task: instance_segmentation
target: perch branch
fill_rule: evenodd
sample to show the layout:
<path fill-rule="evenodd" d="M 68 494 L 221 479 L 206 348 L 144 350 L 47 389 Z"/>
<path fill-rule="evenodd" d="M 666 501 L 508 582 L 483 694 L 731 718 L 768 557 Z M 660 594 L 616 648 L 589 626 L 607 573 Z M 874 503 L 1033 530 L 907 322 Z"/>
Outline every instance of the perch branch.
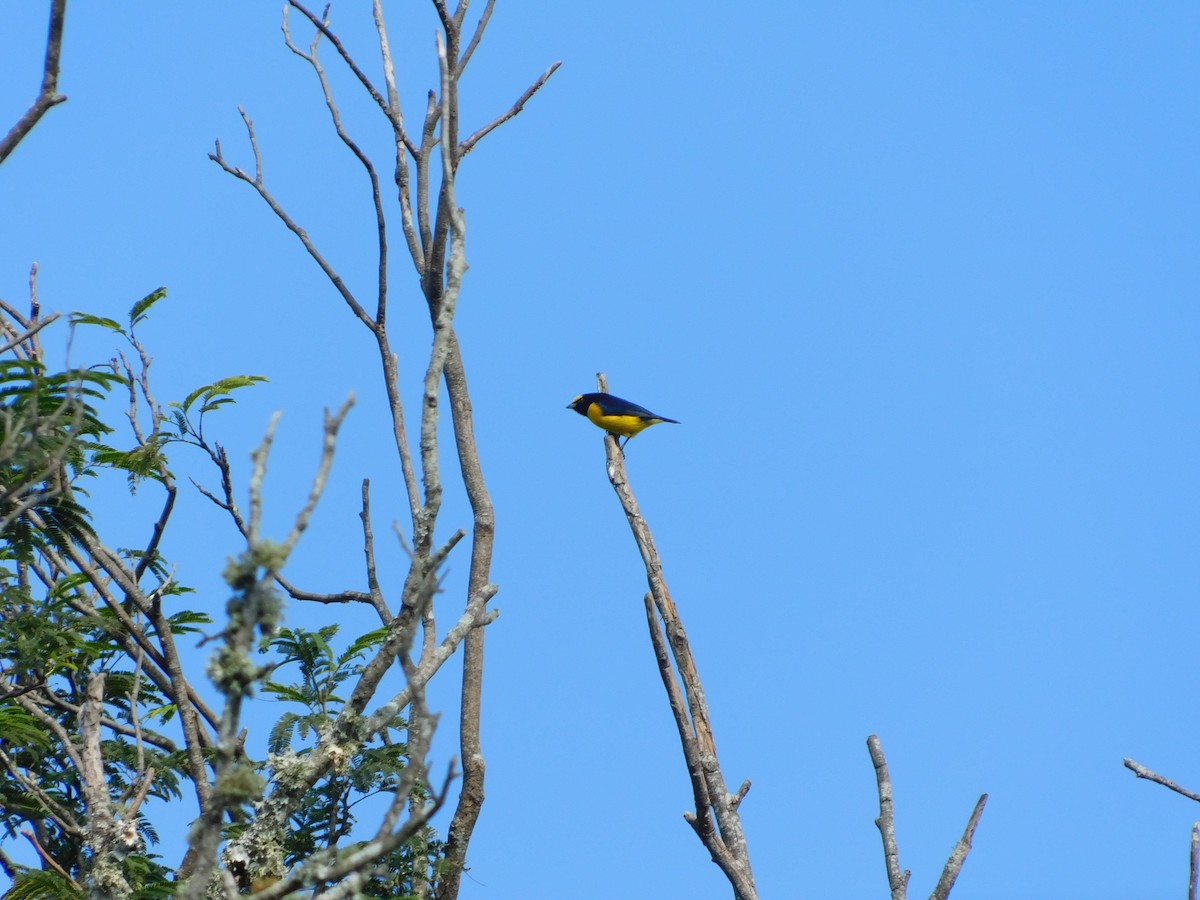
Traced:
<path fill-rule="evenodd" d="M 739 811 L 740 797 L 729 794 L 718 758 L 710 716 L 701 681 L 679 613 L 665 583 L 662 564 L 650 529 L 641 513 L 627 478 L 624 459 L 612 435 L 605 435 L 608 476 L 625 513 L 644 563 L 654 611 L 647 605 L 650 633 L 692 781 L 697 809 L 684 816 L 732 885 L 736 900 L 755 900 L 757 894 Z M 661 654 L 668 646 L 681 684 L 677 684 L 668 660 L 665 666 Z M 597 375 L 598 391 L 607 391 L 607 381 L 601 372 Z M 686 698 L 687 710 L 683 709 L 682 698 Z"/>

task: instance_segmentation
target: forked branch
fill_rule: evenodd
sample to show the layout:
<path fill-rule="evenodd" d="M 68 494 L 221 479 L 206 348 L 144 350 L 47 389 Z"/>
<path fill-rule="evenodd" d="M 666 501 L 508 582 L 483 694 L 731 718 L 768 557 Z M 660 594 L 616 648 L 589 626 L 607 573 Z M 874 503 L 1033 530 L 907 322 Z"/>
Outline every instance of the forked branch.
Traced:
<path fill-rule="evenodd" d="M 890 776 L 880 742 L 876 735 L 870 735 L 867 740 L 868 750 L 876 772 L 878 794 L 880 805 L 880 815 L 875 821 L 882 839 L 891 900 L 905 900 L 911 871 L 906 869 L 901 869 L 894 825 L 894 801 Z M 962 836 L 953 849 L 931 896 L 931 900 L 947 900 L 969 852 L 974 834 L 988 797 L 986 793 L 978 799 Z"/>
<path fill-rule="evenodd" d="M 453 317 L 466 265 L 464 215 L 455 198 L 454 180 L 460 160 L 485 136 L 516 115 L 560 65 L 551 65 L 509 109 L 458 143 L 458 81 L 478 47 L 493 10 L 495 0 L 489 0 L 464 45 L 464 28 L 469 2 L 460 0 L 451 11 L 443 0 L 432 0 L 439 24 L 437 89 L 429 90 L 419 127 L 407 128 L 402 112 L 381 0 L 373 0 L 372 9 L 379 42 L 385 91 L 378 89 L 330 25 L 327 8 L 319 14 L 296 0 L 288 0 L 287 7 L 300 13 L 316 31 L 306 50 L 294 43 L 284 12 L 285 44 L 315 71 L 336 133 L 367 174 L 378 237 L 377 296 L 373 315 L 350 291 L 336 269 L 265 187 L 261 154 L 250 117 L 242 113 L 255 161 L 253 175 L 226 161 L 219 142 L 210 157 L 229 174 L 250 185 L 301 242 L 357 318 L 372 332 L 379 352 L 396 445 L 406 485 L 412 522 L 410 568 L 400 609 L 387 609 L 376 576 L 368 499 L 364 485 L 363 518 L 369 593 L 349 592 L 317 597 L 288 587 L 293 596 L 325 602 L 371 602 L 390 632 L 374 661 L 367 665 L 348 705 L 363 713 L 384 669 L 396 660 L 405 668 L 406 686 L 370 720 L 395 715 L 404 704 L 419 703 L 419 689 L 461 642 L 464 647 L 460 738 L 462 786 L 447 836 L 436 896 L 442 900 L 456 898 L 469 842 L 482 805 L 484 768 L 480 737 L 484 626 L 496 615 L 485 607 L 497 589 L 489 581 L 495 519 L 474 440 L 472 407 Z M 387 328 L 389 283 L 387 227 L 376 166 L 345 129 L 317 51 L 321 40 L 327 41 L 388 121 L 394 138 L 394 167 L 401 228 L 430 315 L 433 337 L 424 377 L 417 460 L 409 444 L 396 354 L 392 351 Z M 433 535 L 441 503 L 442 481 L 437 428 L 443 402 L 448 403 L 461 476 L 472 509 L 473 523 L 466 609 L 441 643 L 436 643 L 431 598 L 442 551 L 434 548 Z M 240 519 L 224 474 L 224 500 L 209 496 L 232 514 L 244 533 L 254 530 Z M 426 629 L 420 658 L 415 665 L 407 658 L 415 627 Z M 445 383 L 445 402 L 439 385 Z"/>
<path fill-rule="evenodd" d="M 1191 800 L 1200 801 L 1200 795 L 1151 770 L 1129 758 L 1125 758 L 1122 763 L 1139 778 L 1157 783 Z M 1193 824 L 1189 858 L 1189 900 L 1197 900 L 1197 883 L 1200 876 L 1200 822 Z"/>
<path fill-rule="evenodd" d="M 606 435 L 607 474 L 625 513 L 644 563 L 649 587 L 645 605 L 651 640 L 680 740 L 693 791 L 695 809 L 684 816 L 732 886 L 735 900 L 756 900 L 757 894 L 739 813 L 740 804 L 750 786 L 746 780 L 735 794 L 729 793 L 717 754 L 711 721 L 701 682 L 682 622 L 665 581 L 662 565 L 650 529 L 641 513 L 627 478 L 624 459 L 613 436 Z M 597 376 L 599 391 L 607 391 L 606 379 L 602 373 Z"/>

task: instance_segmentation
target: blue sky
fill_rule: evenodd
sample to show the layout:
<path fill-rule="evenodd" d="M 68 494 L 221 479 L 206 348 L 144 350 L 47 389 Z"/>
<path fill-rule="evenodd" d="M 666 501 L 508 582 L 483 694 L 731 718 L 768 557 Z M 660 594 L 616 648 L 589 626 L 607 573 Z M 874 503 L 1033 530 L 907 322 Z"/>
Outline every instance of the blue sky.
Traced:
<path fill-rule="evenodd" d="M 658 542 L 705 683 L 727 779 L 755 784 L 741 809 L 762 896 L 880 897 L 886 890 L 867 734 L 880 734 L 895 783 L 899 848 L 915 896 L 928 894 L 979 793 L 991 796 L 954 897 L 1158 898 L 1183 894 L 1194 803 L 1132 777 L 1123 756 L 1200 788 L 1195 719 L 1200 341 L 1200 7 L 1190 3 L 669 4 L 528 2 L 500 4 L 463 88 L 464 119 L 481 124 L 506 107 L 554 59 L 564 66 L 519 117 L 485 140 L 464 163 L 457 198 L 467 211 L 469 271 L 457 318 L 498 527 L 485 711 L 488 800 L 474 840 L 464 898 L 728 897 L 728 888 L 680 816 L 691 795 L 645 631 L 641 564 L 604 472 L 600 433 L 563 406 L 606 371 L 612 391 L 684 422 L 642 434 L 629 449 L 629 476 Z M 254 195 L 205 158 L 217 136 L 231 161 L 251 163 L 236 106 L 255 118 L 269 185 L 357 289 L 369 290 L 374 254 L 366 183 L 332 133 L 312 74 L 281 45 L 277 4 L 130 2 L 118 11 L 78 2 L 69 9 L 60 88 L 68 96 L 0 169 L 0 297 L 22 304 L 29 264 L 37 259 L 44 306 L 116 316 L 161 283 L 171 294 L 145 329 L 163 402 L 227 373 L 269 376 L 214 423 L 242 470 L 273 409 L 284 414 L 270 474 L 268 524 L 282 531 L 302 499 L 317 452 L 321 408 L 357 393 L 328 495 L 287 574 L 313 590 L 362 585 L 357 484 L 372 478 L 377 536 L 405 513 L 370 342 L 301 249 Z M 221 565 L 239 546 L 232 528 L 202 497 L 186 496 L 166 548 L 204 607 L 222 609 Z M 46 4 L 8 4 L 0 46 L 0 115 L 13 122 L 37 91 Z M 412 3 L 390 13 L 408 111 L 434 82 L 432 13 Z M 400 280 L 391 300 L 406 397 L 417 397 L 428 337 L 415 282 Z M 383 160 L 388 132 L 344 77 L 335 81 L 349 127 Z M 375 71 L 366 4 L 334 5 L 334 27 Z M 110 534 L 141 535 L 136 509 L 120 485 L 97 495 Z M 369 627 L 356 611 L 290 607 L 291 624 Z M 444 713 L 434 760 L 455 752 L 453 689 L 430 699 Z M 470 520 L 454 490 L 442 518 L 446 533 Z M 176 471 L 213 483 L 200 459 L 179 458 Z M 394 589 L 403 573 L 398 547 L 383 566 Z M 81 335 L 72 354 L 108 352 Z M 450 560 L 451 584 L 466 573 L 465 555 Z"/>

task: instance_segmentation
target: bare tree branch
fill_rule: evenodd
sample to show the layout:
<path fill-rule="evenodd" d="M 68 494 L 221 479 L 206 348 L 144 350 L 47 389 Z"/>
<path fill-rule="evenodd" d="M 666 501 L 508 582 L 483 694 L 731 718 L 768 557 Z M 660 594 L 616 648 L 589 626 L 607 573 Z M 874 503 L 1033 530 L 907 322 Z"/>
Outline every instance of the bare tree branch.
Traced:
<path fill-rule="evenodd" d="M 484 478 L 473 430 L 473 413 L 459 345 L 450 321 L 467 266 L 465 256 L 465 218 L 455 201 L 451 138 L 442 135 L 443 183 L 439 208 L 446 208 L 451 247 L 444 295 L 432 293 L 433 283 L 428 277 L 426 297 L 435 318 L 435 329 L 444 321 L 446 355 L 443 367 L 462 479 L 473 513 L 473 537 L 467 596 L 485 603 L 496 591 L 489 581 L 495 529 L 494 510 Z M 463 675 L 460 708 L 460 747 L 463 781 L 457 806 L 448 831 L 444 857 L 450 866 L 438 891 L 439 900 L 451 900 L 457 896 L 470 839 L 484 803 L 485 762 L 482 751 L 480 730 L 483 678 L 484 630 L 477 626 L 468 633 L 464 644 Z M 446 89 L 453 81 L 450 70 L 451 46 L 457 46 L 457 37 L 453 42 L 439 43 L 439 62 L 443 83 L 443 105 L 457 104 L 457 94 Z"/>
<path fill-rule="evenodd" d="M 644 598 L 647 621 L 657 662 L 672 713 L 680 734 L 689 734 L 691 727 L 688 717 L 685 699 L 674 674 L 671 656 L 657 613 L 652 594 L 647 593 Z M 695 809 L 704 811 L 706 817 L 711 804 L 696 741 L 688 739 L 681 741 L 687 769 L 692 783 Z M 706 845 L 712 840 L 710 822 L 702 831 L 698 831 Z M 695 829 L 698 825 L 698 816 L 690 811 L 685 817 Z"/>
<path fill-rule="evenodd" d="M 1139 778 L 1155 782 L 1192 800 L 1200 802 L 1200 794 L 1189 790 L 1141 765 L 1130 758 L 1125 758 L 1123 762 L 1124 766 L 1132 771 Z"/>
<path fill-rule="evenodd" d="M 882 839 L 891 900 L 905 900 L 907 888 L 911 872 L 900 867 L 899 854 L 895 835 L 893 790 L 885 757 L 878 737 L 872 733 L 867 740 L 868 750 L 876 772 L 878 794 L 880 805 L 880 815 L 875 821 Z M 947 900 L 969 852 L 974 834 L 988 795 L 983 793 L 976 804 L 963 834 L 953 849 L 931 896 L 931 900 Z"/>
<path fill-rule="evenodd" d="M 332 465 L 336 446 L 337 435 L 346 416 L 354 404 L 354 396 L 352 392 L 336 413 L 331 416 L 327 408 L 324 412 L 323 444 L 318 468 L 311 485 L 309 495 L 304 506 L 297 514 L 292 528 L 283 544 L 286 551 L 290 554 L 304 531 L 319 500 L 324 492 Z"/>
<path fill-rule="evenodd" d="M 82 892 L 82 886 L 65 871 L 44 849 L 38 841 L 35 835 L 30 830 L 22 830 L 21 834 L 29 840 L 37 853 L 49 867 L 62 877 L 67 880 L 69 884 L 77 890 Z"/>
<path fill-rule="evenodd" d="M 988 798 L 986 793 L 979 798 L 961 838 L 955 845 L 931 896 L 931 900 L 944 900 L 948 898 L 970 850 L 974 833 Z"/>
<path fill-rule="evenodd" d="M 523 109 L 525 104 L 548 80 L 561 65 L 561 61 L 556 61 L 539 76 L 508 110 L 479 129 L 462 142 L 458 154 L 460 158 L 467 155 L 483 137 L 520 113 Z"/>
<path fill-rule="evenodd" d="M 757 893 L 738 807 L 749 786 L 744 784 L 737 795 L 729 794 L 717 754 L 711 718 L 698 672 L 682 622 L 665 581 L 662 564 L 652 534 L 628 482 L 624 458 L 611 434 L 605 436 L 608 477 L 622 506 L 643 560 L 653 605 L 646 603 L 651 639 L 679 735 L 693 789 L 697 809 L 684 816 L 733 887 L 735 900 L 757 900 Z M 598 391 L 607 391 L 607 383 L 602 372 L 597 375 Z M 669 647 L 670 659 L 665 658 Z"/>
<path fill-rule="evenodd" d="M 262 538 L 260 528 L 263 513 L 262 488 L 278 415 L 272 416 L 261 444 L 252 454 L 252 472 L 249 483 L 249 509 L 246 522 L 247 549 L 238 560 L 230 564 L 226 577 L 234 593 L 228 604 L 228 620 L 223 643 L 209 670 L 225 699 L 214 756 L 215 784 L 212 802 L 201 814 L 190 832 L 186 884 L 181 891 L 185 900 L 197 900 L 207 892 L 211 877 L 217 874 L 217 851 L 223 837 L 222 826 L 225 813 L 247 803 L 262 804 L 262 809 L 237 839 L 226 843 L 225 858 L 244 864 L 249 857 L 245 846 L 267 836 L 273 842 L 270 857 L 259 862 L 263 873 L 278 878 L 283 877 L 281 822 L 295 807 L 276 807 L 268 814 L 262 786 L 245 759 L 241 730 L 241 709 L 257 683 L 270 671 L 249 661 L 257 633 L 270 634 L 277 625 L 280 613 L 279 601 L 269 588 L 303 530 L 324 488 L 336 447 L 336 436 L 351 405 L 349 398 L 336 415 L 326 411 L 321 456 L 306 503 L 299 511 L 287 539 L 279 545 Z M 338 735 L 327 733 L 311 756 L 311 766 L 318 774 L 327 769 L 330 746 Z M 288 791 L 308 789 L 295 778 L 289 778 Z"/>
<path fill-rule="evenodd" d="M 369 592 L 369 599 L 384 625 L 388 625 L 393 617 L 385 601 L 377 576 L 374 545 L 374 538 L 371 521 L 369 479 L 363 479 L 361 492 L 362 504 L 361 518 L 363 529 L 365 563 Z"/>
<path fill-rule="evenodd" d="M 1200 875 L 1200 822 L 1193 823 L 1190 845 L 1189 876 L 1189 885 L 1188 896 L 1189 900 L 1197 900 L 1197 893 L 1198 875 Z"/>
<path fill-rule="evenodd" d="M 135 828 L 130 828 L 118 817 L 110 796 L 100 729 L 105 681 L 105 672 L 94 672 L 89 676 L 82 714 L 79 719 L 81 764 L 79 770 L 88 822 L 86 840 L 91 852 L 89 879 L 100 896 L 121 900 L 132 897 L 132 891 L 119 862 L 141 842 Z"/>
<path fill-rule="evenodd" d="M 305 230 L 290 217 L 266 188 L 263 179 L 261 152 L 255 135 L 252 120 L 240 106 L 239 111 L 244 123 L 255 160 L 255 173 L 252 177 L 239 167 L 232 166 L 225 161 L 219 140 L 215 142 L 214 150 L 208 157 L 229 174 L 252 186 L 286 227 L 296 235 L 306 250 L 330 280 L 357 318 L 369 327 L 373 327 L 373 321 L 331 265 L 316 248 Z"/>
<path fill-rule="evenodd" d="M 346 49 L 336 34 L 329 29 L 327 19 L 317 16 L 303 5 L 295 0 L 288 0 L 288 5 L 302 13 L 320 34 L 326 37 L 335 48 L 345 63 L 392 124 L 399 134 L 403 136 L 403 121 L 396 113 L 399 107 L 383 97 Z M 290 37 L 287 30 L 287 11 L 284 7 L 284 32 L 290 48 Z M 410 152 L 415 151 L 415 147 L 404 137 L 405 142 Z M 388 82 L 389 96 L 394 85 L 394 80 Z"/>
<path fill-rule="evenodd" d="M 317 77 L 337 135 L 358 161 L 368 176 L 370 184 L 375 215 L 377 238 L 377 302 L 376 323 L 385 312 L 388 285 L 387 272 L 388 257 L 387 246 L 387 230 L 378 177 L 371 161 L 345 130 L 324 69 L 318 58 L 317 50 L 320 38 L 323 34 L 329 36 L 348 63 L 352 63 L 338 40 L 327 27 L 327 22 L 318 22 L 302 6 L 292 3 L 306 15 L 319 27 L 306 54 L 294 45 L 288 28 L 287 7 L 284 7 L 283 28 L 286 46 L 295 54 L 309 63 Z M 369 83 L 364 81 L 372 95 L 382 104 L 382 99 Z"/>
<path fill-rule="evenodd" d="M 419 152 L 406 131 L 395 78 L 395 72 L 381 0 L 372 0 L 374 22 L 378 37 L 387 91 L 387 114 L 393 128 L 395 163 L 394 179 L 397 186 L 403 233 L 413 262 L 418 273 L 423 272 L 425 267 L 424 253 L 413 221 L 409 157 L 415 159 Z M 382 310 L 378 318 L 381 327 L 385 322 Z"/>
<path fill-rule="evenodd" d="M 905 900 L 907 884 L 911 874 L 910 870 L 901 870 L 894 826 L 894 805 L 891 781 L 886 762 L 879 739 L 876 735 L 870 735 L 867 740 L 868 750 L 876 772 L 878 793 L 880 806 L 880 814 L 875 823 L 880 832 L 883 843 L 885 862 L 892 900 Z"/>
<path fill-rule="evenodd" d="M 24 343 L 29 340 L 46 326 L 60 318 L 60 314 L 55 312 L 37 321 L 28 327 L 21 333 L 10 339 L 0 346 L 0 353 L 5 353 Z"/>
<path fill-rule="evenodd" d="M 552 67 L 504 114 L 474 134 L 465 147 L 458 143 L 458 79 L 479 45 L 495 3 L 488 1 L 465 52 L 460 52 L 462 29 L 470 3 L 460 0 L 452 15 L 441 0 L 433 1 L 443 31 L 438 35 L 439 90 L 429 91 L 418 143 L 410 136 L 402 114 L 381 0 L 372 3 L 387 96 L 376 88 L 329 25 L 328 8 L 319 16 L 295 0 L 288 1 L 318 32 L 307 52 L 295 46 L 284 22 L 285 44 L 315 70 L 336 132 L 368 173 L 380 245 L 378 304 L 373 320 L 350 294 L 335 270 L 263 186 L 261 157 L 251 123 L 243 113 L 256 162 L 253 177 L 224 161 L 219 142 L 211 157 L 224 171 L 250 184 L 300 240 L 358 318 L 373 332 L 380 354 L 396 446 L 406 485 L 413 528 L 410 567 L 395 616 L 386 605 L 376 577 L 367 485 L 363 487 L 363 527 L 369 594 L 346 592 L 311 596 L 285 585 L 291 595 L 324 602 L 371 601 L 389 633 L 363 671 L 344 708 L 344 716 L 366 717 L 367 731 L 386 725 L 408 704 L 420 705 L 422 686 L 462 643 L 463 679 L 460 736 L 462 786 L 446 840 L 438 898 L 449 900 L 457 896 L 469 840 L 483 802 L 484 765 L 480 742 L 484 626 L 497 615 L 485 608 L 497 588 L 488 581 L 494 537 L 494 515 L 474 440 L 471 403 L 453 318 L 466 266 L 464 216 L 454 197 L 454 176 L 461 157 L 486 134 L 517 114 L 558 65 Z M 388 283 L 384 218 L 374 167 L 345 132 L 316 52 L 319 38 L 326 38 L 386 117 L 394 134 L 396 181 L 403 233 L 430 313 L 433 339 L 424 376 L 419 439 L 420 481 L 408 442 L 396 354 L 391 349 L 386 326 Z M 442 470 L 438 449 L 439 385 L 445 382 L 461 473 L 473 514 L 471 559 L 465 611 L 439 644 L 432 604 L 440 562 L 461 533 L 435 552 L 433 538 L 442 495 Z M 405 669 L 406 685 L 370 716 L 365 710 L 387 668 L 397 661 Z M 222 468 L 225 500 L 204 493 L 239 521 L 221 452 L 209 452 Z M 269 797 L 258 819 L 266 821 L 282 813 L 290 799 L 282 793 Z M 311 781 L 321 771 L 323 750 L 317 745 L 298 784 Z M 418 664 L 408 660 L 417 626 L 425 630 Z M 339 717 L 332 727 L 338 734 L 358 720 Z M 436 192 L 431 183 L 431 172 L 442 174 Z"/>
<path fill-rule="evenodd" d="M 487 4 L 477 24 L 471 39 L 455 65 L 454 78 L 457 80 L 461 78 L 483 35 L 493 11 L 495 0 L 487 0 Z M 460 9 L 462 17 L 455 15 L 460 27 L 462 19 L 465 15 L 466 9 L 465 2 Z"/>
<path fill-rule="evenodd" d="M 66 0 L 52 0 L 42 82 L 38 95 L 26 112 L 0 141 L 0 164 L 4 161 L 42 118 L 49 109 L 66 101 L 67 97 L 57 92 L 62 41 L 65 18 Z"/>

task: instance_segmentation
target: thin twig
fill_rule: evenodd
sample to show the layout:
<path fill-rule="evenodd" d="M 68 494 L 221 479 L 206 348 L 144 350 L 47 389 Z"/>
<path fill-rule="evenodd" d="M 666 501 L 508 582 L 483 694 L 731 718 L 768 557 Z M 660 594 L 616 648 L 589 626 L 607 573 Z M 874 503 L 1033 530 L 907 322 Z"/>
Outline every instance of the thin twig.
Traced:
<path fill-rule="evenodd" d="M 561 65 L 561 61 L 556 61 L 547 68 L 538 79 L 534 81 L 508 110 L 479 129 L 462 142 L 459 148 L 459 158 L 467 155 L 483 137 L 520 113 L 523 109 L 525 104 L 548 80 Z"/>
<path fill-rule="evenodd" d="M 118 734 L 133 737 L 139 732 L 145 742 L 173 754 L 178 748 L 174 741 L 158 733 L 140 728 L 136 730 L 131 726 L 107 717 L 101 717 L 101 725 Z M 53 692 L 46 695 L 48 702 L 60 708 L 71 712 L 77 716 L 81 713 L 82 709 L 79 705 L 71 703 Z"/>
<path fill-rule="evenodd" d="M 125 814 L 125 818 L 131 820 L 135 818 L 153 783 L 156 773 L 153 766 L 147 768 L 145 772 L 140 779 L 139 788 L 130 803 Z"/>
<path fill-rule="evenodd" d="M 1123 762 L 1124 766 L 1134 772 L 1137 777 L 1155 782 L 1192 800 L 1200 802 L 1200 795 L 1187 789 L 1141 765 L 1130 758 L 1125 758 Z"/>
<path fill-rule="evenodd" d="M 59 803 L 36 781 L 31 778 L 0 748 L 0 762 L 12 777 L 31 797 L 35 797 L 45 810 L 45 815 L 50 819 L 67 835 L 76 840 L 84 839 L 86 833 L 84 827 L 76 821 L 71 811 Z"/>
<path fill-rule="evenodd" d="M 22 829 L 21 834 L 29 840 L 35 850 L 48 866 L 67 881 L 77 891 L 82 892 L 83 887 L 44 850 L 32 832 L 27 829 Z"/>
<path fill-rule="evenodd" d="M 369 600 L 376 610 L 383 624 L 388 625 L 392 619 L 392 614 L 386 603 L 378 580 L 375 557 L 373 529 L 371 524 L 369 479 L 364 479 L 361 487 L 362 510 L 360 514 L 363 528 L 365 562 L 369 593 Z"/>
<path fill-rule="evenodd" d="M 317 472 L 314 476 L 309 495 L 303 508 L 297 513 L 291 530 L 283 545 L 289 554 L 306 528 L 320 498 L 324 492 L 332 465 L 336 447 L 338 432 L 346 416 L 354 404 L 354 396 L 352 391 L 337 412 L 332 415 L 325 409 L 322 449 Z"/>
<path fill-rule="evenodd" d="M 356 316 L 369 327 L 373 327 L 373 321 L 345 284 L 341 277 L 315 246 L 304 229 L 298 225 L 280 205 L 266 188 L 263 181 L 261 152 L 255 135 L 252 121 L 243 109 L 239 107 L 255 160 L 255 173 L 252 177 L 239 167 L 233 166 L 225 161 L 219 140 L 215 144 L 214 152 L 209 154 L 209 159 L 216 163 L 227 173 L 252 186 L 286 227 L 296 235 L 312 259 L 316 262 Z"/>
<path fill-rule="evenodd" d="M 483 35 L 493 11 L 495 0 L 487 0 L 485 8 L 478 21 L 471 39 L 457 62 L 454 74 L 456 80 L 461 78 Z M 465 16 L 465 3 L 461 11 Z"/>
<path fill-rule="evenodd" d="M 336 134 L 362 166 L 369 179 L 376 224 L 377 242 L 377 306 L 376 321 L 386 311 L 388 250 L 387 245 L 387 229 L 378 176 L 371 161 L 345 129 L 326 73 L 318 57 L 317 49 L 320 37 L 326 34 L 349 64 L 353 64 L 337 37 L 328 30 L 326 21 L 314 22 L 318 28 L 307 54 L 299 50 L 292 41 L 288 26 L 287 7 L 284 7 L 283 28 L 286 46 L 296 55 L 307 61 L 317 76 Z M 367 83 L 372 95 L 382 104 L 382 97 Z M 293 1 L 293 5 L 311 18 L 311 14 Z"/>
<path fill-rule="evenodd" d="M 20 334 L 0 345 L 0 353 L 5 353 L 13 349 L 31 338 L 48 325 L 60 318 L 60 313 L 55 312 L 39 320 Z"/>
<path fill-rule="evenodd" d="M 377 32 L 387 92 L 387 116 L 393 127 L 395 167 L 394 174 L 401 214 L 402 230 L 415 268 L 419 274 L 425 270 L 424 252 L 413 220 L 409 156 L 415 160 L 421 151 L 409 137 L 406 131 L 395 78 L 395 72 L 381 0 L 373 0 L 372 5 L 374 22 Z M 381 308 L 376 319 L 382 329 L 386 310 Z"/>
<path fill-rule="evenodd" d="M 66 0 L 53 0 L 51 5 L 46 52 L 44 60 L 42 82 L 38 95 L 25 113 L 0 141 L 0 164 L 4 161 L 40 120 L 49 109 L 66 101 L 67 97 L 57 92 L 62 41 L 65 18 Z"/>
<path fill-rule="evenodd" d="M 288 0 L 288 5 L 302 13 L 320 33 L 330 41 L 345 63 L 392 124 L 411 153 L 416 150 L 404 133 L 402 119 L 394 115 L 392 106 L 378 91 L 365 73 L 358 65 L 335 33 L 330 30 L 327 22 L 295 0 Z M 286 36 L 286 7 L 284 13 L 284 27 Z"/>

